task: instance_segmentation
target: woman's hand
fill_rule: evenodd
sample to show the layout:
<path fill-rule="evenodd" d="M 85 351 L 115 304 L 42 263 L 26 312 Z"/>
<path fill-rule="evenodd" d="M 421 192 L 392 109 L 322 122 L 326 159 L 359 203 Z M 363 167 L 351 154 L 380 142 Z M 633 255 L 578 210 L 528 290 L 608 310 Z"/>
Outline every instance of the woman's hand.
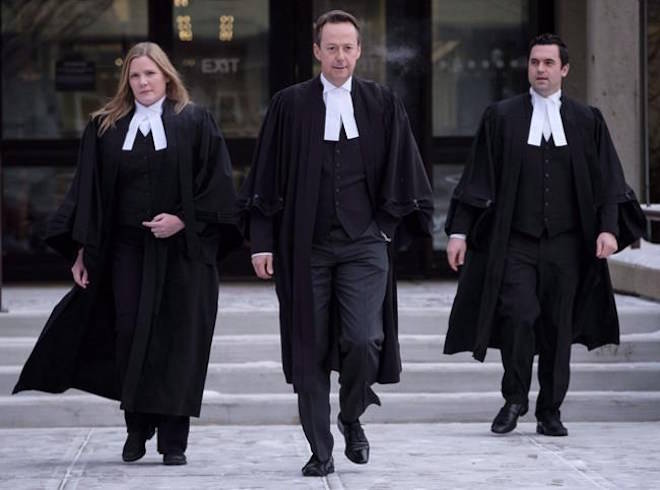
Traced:
<path fill-rule="evenodd" d="M 83 256 L 84 248 L 80 248 L 77 255 L 75 262 L 71 269 L 73 276 L 74 282 L 79 286 L 85 290 L 89 282 L 88 277 L 88 273 L 83 261 Z"/>
<path fill-rule="evenodd" d="M 152 233 L 156 238 L 167 238 L 177 233 L 185 227 L 185 225 L 180 218 L 175 215 L 164 213 L 156 215 L 151 221 L 146 222 L 142 222 L 142 225 L 148 227 Z"/>

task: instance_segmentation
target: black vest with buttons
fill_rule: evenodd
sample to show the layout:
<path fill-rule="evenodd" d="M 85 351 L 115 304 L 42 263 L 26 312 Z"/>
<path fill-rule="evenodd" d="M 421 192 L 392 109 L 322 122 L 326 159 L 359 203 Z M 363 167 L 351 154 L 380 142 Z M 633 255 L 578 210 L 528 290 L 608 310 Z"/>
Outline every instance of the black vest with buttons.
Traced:
<path fill-rule="evenodd" d="M 347 139 L 342 126 L 339 141 L 323 141 L 323 156 L 321 176 L 314 233 L 314 241 L 322 240 L 333 228 L 342 228 L 351 239 L 355 239 L 362 235 L 373 219 L 373 212 L 367 186 L 365 169 L 360 149 L 359 138 Z"/>
<path fill-rule="evenodd" d="M 546 231 L 549 237 L 580 227 L 571 160 L 568 146 L 555 147 L 552 137 L 548 142 L 543 139 L 540 147 L 527 144 L 520 172 L 516 201 L 512 224 L 513 230 L 538 238 Z"/>
<path fill-rule="evenodd" d="M 121 226 L 143 227 L 141 223 L 149 220 L 153 217 L 152 204 L 152 169 L 163 165 L 165 158 L 165 150 L 157 151 L 155 150 L 151 131 L 145 138 L 138 129 L 132 151 L 122 151 L 118 171 L 116 191 L 116 223 Z"/>

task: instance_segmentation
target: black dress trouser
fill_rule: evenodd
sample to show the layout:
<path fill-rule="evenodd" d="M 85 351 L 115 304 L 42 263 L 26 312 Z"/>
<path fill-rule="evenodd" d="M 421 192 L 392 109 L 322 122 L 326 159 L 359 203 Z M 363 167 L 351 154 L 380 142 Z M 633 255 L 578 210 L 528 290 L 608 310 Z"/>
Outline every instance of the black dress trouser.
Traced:
<path fill-rule="evenodd" d="M 116 319 L 115 323 L 117 364 L 122 385 L 126 374 L 136 324 L 142 281 L 142 271 L 145 231 L 138 228 L 120 226 L 117 231 L 112 254 L 112 282 Z M 158 428 L 158 452 L 164 454 L 185 453 L 189 431 L 189 417 L 148 413 L 141 413 L 124 411 L 127 433 L 150 433 L 154 428 Z"/>
<path fill-rule="evenodd" d="M 512 231 L 508 247 L 502 285 L 498 301 L 499 332 L 504 373 L 502 381 L 502 393 L 506 401 L 527 405 L 532 373 L 534 353 L 539 351 L 538 376 L 540 389 L 535 412 L 537 419 L 559 415 L 559 408 L 565 397 L 569 384 L 573 310 L 578 286 L 582 240 L 579 232 L 571 231 L 552 237 L 536 238 Z"/>
<path fill-rule="evenodd" d="M 315 359 L 316 363 L 313 373 L 316 389 L 298 393 L 299 413 L 303 429 L 312 451 L 321 461 L 326 461 L 332 455 L 333 439 L 330 430 L 330 371 L 328 363 L 331 333 L 330 316 L 334 297 L 337 305 L 340 325 L 339 346 L 341 361 L 339 401 L 342 420 L 346 422 L 355 422 L 371 403 L 381 404 L 370 386 L 377 381 L 380 351 L 384 337 L 382 316 L 389 266 L 386 241 L 381 237 L 376 223 L 372 223 L 362 236 L 354 240 L 350 239 L 341 228 L 333 229 L 327 237 L 313 245 L 311 257 L 312 284 L 314 305 Z"/>

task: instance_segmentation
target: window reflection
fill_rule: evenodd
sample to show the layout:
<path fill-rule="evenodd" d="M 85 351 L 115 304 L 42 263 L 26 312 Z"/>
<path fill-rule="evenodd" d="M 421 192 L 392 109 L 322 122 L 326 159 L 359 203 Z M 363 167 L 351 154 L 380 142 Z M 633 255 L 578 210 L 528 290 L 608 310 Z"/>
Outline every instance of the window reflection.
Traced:
<path fill-rule="evenodd" d="M 210 109 L 214 114 L 225 136 L 229 138 L 256 138 L 270 98 L 268 45 L 269 39 L 269 0 L 197 0 L 188 2 L 175 2 L 173 11 L 174 39 L 173 62 L 182 75 L 194 101 Z"/>
<path fill-rule="evenodd" d="M 529 0 L 434 0 L 432 6 L 433 26 L 432 62 L 433 78 L 433 136 L 472 136 L 476 131 L 481 114 L 487 105 L 493 101 L 512 96 L 526 90 L 526 49 L 528 38 Z"/>
<path fill-rule="evenodd" d="M 55 0 L 33 1 L 2 1 L 2 136 L 6 139 L 37 139 L 78 138 L 89 118 L 89 114 L 103 104 L 116 90 L 118 75 L 117 61 L 131 44 L 145 39 L 147 34 L 147 0 L 89 0 L 85 2 L 70 0 Z"/>
<path fill-rule="evenodd" d="M 8 254 L 35 253 L 54 253 L 44 245 L 41 239 L 48 216 L 53 213 L 62 202 L 73 177 L 74 168 L 61 168 L 43 165 L 41 166 L 14 166 L 3 169 L 2 175 L 4 184 L 2 215 L 3 227 L 3 252 Z"/>

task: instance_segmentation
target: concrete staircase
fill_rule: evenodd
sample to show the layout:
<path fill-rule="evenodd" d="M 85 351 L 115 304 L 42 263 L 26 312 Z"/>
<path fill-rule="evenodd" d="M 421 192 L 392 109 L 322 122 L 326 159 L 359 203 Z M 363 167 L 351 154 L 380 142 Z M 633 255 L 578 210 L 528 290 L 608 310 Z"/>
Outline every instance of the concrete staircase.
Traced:
<path fill-rule="evenodd" d="M 478 363 L 468 354 L 445 356 L 442 351 L 451 301 L 456 286 L 452 282 L 400 283 L 400 341 L 404 365 L 401 384 L 374 387 L 381 397 L 382 407 L 370 407 L 363 420 L 377 422 L 490 422 L 502 402 L 499 387 L 502 371 L 498 351 L 489 352 L 485 364 Z M 281 371 L 276 299 L 271 287 L 259 284 L 229 285 L 221 287 L 220 307 L 212 351 L 201 418 L 197 422 L 203 424 L 288 424 L 297 422 L 296 398 Z M 581 346 L 573 346 L 571 387 L 563 408 L 563 418 L 567 421 L 637 421 L 660 420 L 660 304 L 631 297 L 617 296 L 622 333 L 620 346 L 609 346 L 590 352 Z M 54 303 L 66 290 L 61 288 L 11 288 L 7 291 L 9 312 L 0 315 L 0 427 L 77 426 L 121 425 L 123 419 L 117 403 L 73 390 L 59 396 L 34 392 L 9 395 L 21 369 Z M 335 376 L 333 402 L 337 405 Z M 532 402 L 538 387 L 533 384 Z"/>

